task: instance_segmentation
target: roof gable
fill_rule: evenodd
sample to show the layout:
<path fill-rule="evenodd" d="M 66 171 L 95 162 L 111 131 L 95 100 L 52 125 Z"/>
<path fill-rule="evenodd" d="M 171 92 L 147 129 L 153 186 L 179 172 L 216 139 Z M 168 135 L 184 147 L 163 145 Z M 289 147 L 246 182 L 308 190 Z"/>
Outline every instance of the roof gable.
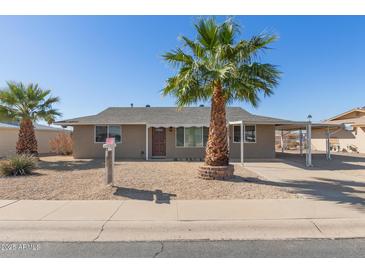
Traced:
<path fill-rule="evenodd" d="M 365 116 L 365 109 L 363 108 L 356 108 L 348 111 L 335 116 L 328 119 L 327 121 L 345 120 L 348 119 L 357 118 Z"/>

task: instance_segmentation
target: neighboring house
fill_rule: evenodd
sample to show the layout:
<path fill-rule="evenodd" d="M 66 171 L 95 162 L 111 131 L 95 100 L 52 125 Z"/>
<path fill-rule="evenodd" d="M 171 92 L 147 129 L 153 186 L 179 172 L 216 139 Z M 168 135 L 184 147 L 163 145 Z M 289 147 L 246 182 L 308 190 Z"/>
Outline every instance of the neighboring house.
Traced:
<path fill-rule="evenodd" d="M 147 107 L 111 107 L 95 115 L 82 117 L 56 122 L 57 125 L 73 126 L 73 152 L 75 158 L 103 158 L 105 153 L 102 145 L 108 137 L 114 137 L 117 143 L 116 152 L 116 158 L 136 159 L 162 158 L 180 160 L 203 159 L 208 135 L 208 130 L 210 119 L 210 107 L 186 107 L 179 110 L 174 107 Z M 275 126 L 280 125 L 294 123 L 290 121 L 268 117 L 254 115 L 238 107 L 227 107 L 227 122 L 244 121 L 244 158 L 275 158 Z M 240 159 L 240 125 L 229 125 L 229 137 L 230 155 L 232 159 Z"/>
<path fill-rule="evenodd" d="M 330 139 L 331 149 L 336 151 L 340 151 L 355 152 L 365 153 L 365 108 L 355 108 L 344 113 L 340 114 L 325 121 L 324 122 L 328 124 L 341 124 L 344 126 L 342 128 L 331 133 Z M 313 133 L 312 145 L 314 149 L 322 151 L 326 149 L 325 142 L 321 133 L 314 130 Z M 322 138 L 317 138 L 321 136 Z"/>
<path fill-rule="evenodd" d="M 11 156 L 16 154 L 16 143 L 18 139 L 19 128 L 19 124 L 14 122 L 0 122 L 0 157 L 6 157 Z M 47 154 L 51 152 L 49 145 L 49 141 L 55 137 L 59 132 L 64 132 L 70 135 L 71 131 L 60 128 L 37 124 L 35 124 L 35 133 L 38 145 L 38 154 Z"/>

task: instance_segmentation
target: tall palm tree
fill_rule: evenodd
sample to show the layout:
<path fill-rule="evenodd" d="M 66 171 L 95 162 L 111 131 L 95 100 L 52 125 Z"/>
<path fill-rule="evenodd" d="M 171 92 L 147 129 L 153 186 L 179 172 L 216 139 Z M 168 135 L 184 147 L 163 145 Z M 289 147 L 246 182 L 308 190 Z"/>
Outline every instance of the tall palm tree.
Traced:
<path fill-rule="evenodd" d="M 37 141 L 35 135 L 33 123 L 39 120 L 45 120 L 49 124 L 53 122 L 55 118 L 62 115 L 57 110 L 53 108 L 53 104 L 59 102 L 59 98 L 57 97 L 49 96 L 51 91 L 49 90 L 43 90 L 36 84 L 30 84 L 26 86 L 22 83 L 8 82 L 6 89 L 0 91 L 0 117 L 8 120 L 20 122 L 20 127 L 18 139 L 16 146 L 16 150 L 19 155 L 24 153 L 36 155 L 38 154 L 37 149 Z"/>
<path fill-rule="evenodd" d="M 163 56 L 166 61 L 174 66 L 177 71 L 176 75 L 168 79 L 162 93 L 164 95 L 172 95 L 177 98 L 176 104 L 181 107 L 209 100 L 211 101 L 211 111 L 208 141 L 206 147 L 205 164 L 212 166 L 225 166 L 229 164 L 229 155 L 227 138 L 226 105 L 236 101 L 246 101 L 257 107 L 261 91 L 264 95 L 271 95 L 274 88 L 278 83 L 280 73 L 274 65 L 260 62 L 258 56 L 260 52 L 266 49 L 268 45 L 278 38 L 274 35 L 260 35 L 254 36 L 248 40 L 237 40 L 239 33 L 239 26 L 231 18 L 221 24 L 217 23 L 214 18 L 199 19 L 195 27 L 197 34 L 195 41 L 182 35 L 183 47 L 166 53 Z"/>

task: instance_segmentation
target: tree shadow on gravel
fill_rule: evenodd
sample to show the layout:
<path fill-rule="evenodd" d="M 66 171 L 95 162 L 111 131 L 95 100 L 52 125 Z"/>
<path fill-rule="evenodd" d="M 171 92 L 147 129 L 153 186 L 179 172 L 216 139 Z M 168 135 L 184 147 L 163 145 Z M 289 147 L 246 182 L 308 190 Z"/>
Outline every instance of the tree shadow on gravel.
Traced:
<path fill-rule="evenodd" d="M 355 206 L 359 209 L 365 212 L 365 181 L 364 183 L 347 180 L 336 180 L 325 178 L 314 178 L 314 181 L 308 180 L 290 180 L 283 182 L 276 182 L 261 180 L 258 184 L 262 185 L 266 185 L 293 190 L 294 193 L 302 194 L 311 198 L 318 200 L 334 202 L 341 204 L 346 204 Z"/>
<path fill-rule="evenodd" d="M 49 161 L 39 161 L 38 163 L 38 167 L 39 169 L 56 171 L 62 171 L 83 170 L 90 170 L 99 168 L 103 168 L 105 165 L 104 161 L 101 159 L 93 159 L 91 160 L 85 160 L 63 161 L 57 161 L 53 162 Z"/>
<path fill-rule="evenodd" d="M 158 189 L 154 191 L 147 190 L 143 190 L 131 188 L 119 187 L 114 186 L 115 190 L 114 194 L 112 195 L 120 196 L 135 200 L 154 201 L 156 202 L 154 203 L 162 203 L 169 204 L 171 199 L 171 197 L 177 197 L 177 195 L 175 194 L 170 193 L 166 193 L 161 190 Z"/>
<path fill-rule="evenodd" d="M 260 177 L 255 177 L 249 176 L 245 177 L 238 175 L 234 175 L 230 178 L 228 178 L 224 180 L 221 181 L 225 182 L 224 181 L 236 183 L 258 183 L 264 180 L 259 178 Z"/>
<path fill-rule="evenodd" d="M 235 176 L 228 180 L 228 182 L 243 183 L 247 182 L 260 185 L 274 186 L 275 187 L 282 188 L 293 193 L 301 194 L 317 200 L 335 202 L 339 204 L 347 204 L 356 207 L 358 210 L 365 211 L 365 183 L 348 180 L 336 180 L 325 178 L 314 178 L 314 180 L 290 180 L 283 182 L 278 182 L 270 181 L 258 178 L 249 178 L 251 177 L 244 178 L 240 176 Z"/>

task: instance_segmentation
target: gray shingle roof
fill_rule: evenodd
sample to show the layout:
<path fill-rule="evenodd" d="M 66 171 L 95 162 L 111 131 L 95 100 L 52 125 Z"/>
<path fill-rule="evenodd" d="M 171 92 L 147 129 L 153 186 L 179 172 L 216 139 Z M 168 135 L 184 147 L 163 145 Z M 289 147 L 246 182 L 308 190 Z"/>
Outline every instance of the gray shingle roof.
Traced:
<path fill-rule="evenodd" d="M 63 125 L 104 124 L 139 124 L 160 125 L 209 125 L 210 117 L 210 107 L 186 107 L 180 110 L 175 107 L 110 107 L 95 115 L 75 118 L 56 122 L 55 124 Z M 266 124 L 281 124 L 294 123 L 296 122 L 276 118 L 254 115 L 239 107 L 227 107 L 227 120 L 230 122 L 243 120 L 245 123 Z"/>

